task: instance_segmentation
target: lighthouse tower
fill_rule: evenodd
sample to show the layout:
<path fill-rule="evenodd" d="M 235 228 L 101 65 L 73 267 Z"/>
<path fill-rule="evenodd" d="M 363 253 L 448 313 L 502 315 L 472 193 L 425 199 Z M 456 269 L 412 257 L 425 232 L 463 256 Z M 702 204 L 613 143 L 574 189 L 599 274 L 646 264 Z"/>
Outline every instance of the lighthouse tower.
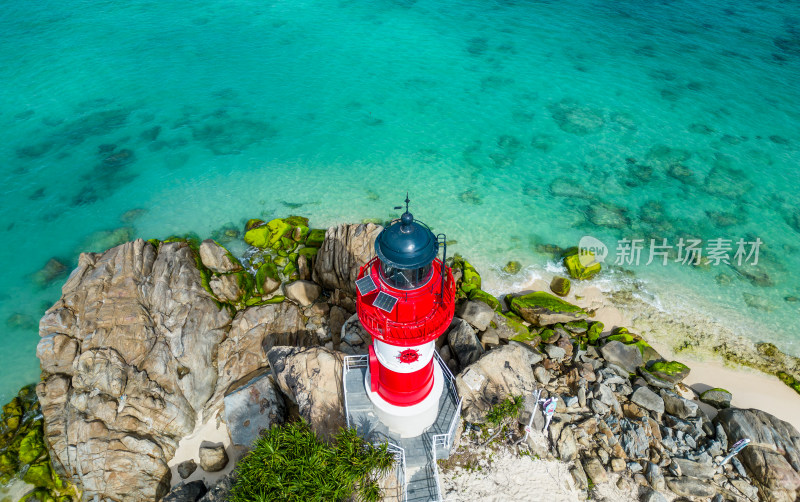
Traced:
<path fill-rule="evenodd" d="M 414 218 L 408 210 L 409 200 L 406 196 L 406 212 L 381 232 L 374 243 L 377 256 L 360 269 L 357 281 L 357 314 L 362 325 L 371 334 L 373 342 L 369 349 L 369 365 L 365 380 L 366 390 L 378 418 L 392 431 L 404 437 L 418 436 L 437 419 L 439 400 L 445 384 L 442 368 L 434 361 L 435 341 L 449 326 L 454 314 L 454 281 L 451 270 L 443 263 L 446 256 L 446 240 L 443 234 L 435 236 L 428 226 Z M 443 248 L 443 259 L 437 259 L 440 243 Z"/>

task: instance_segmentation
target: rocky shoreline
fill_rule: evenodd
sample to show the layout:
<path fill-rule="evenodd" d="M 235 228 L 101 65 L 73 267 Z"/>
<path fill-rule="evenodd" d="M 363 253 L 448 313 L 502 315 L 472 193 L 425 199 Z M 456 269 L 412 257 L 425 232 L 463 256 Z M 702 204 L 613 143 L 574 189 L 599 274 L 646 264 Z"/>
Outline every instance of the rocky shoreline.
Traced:
<path fill-rule="evenodd" d="M 37 404 L 29 392 L 3 408 L 2 481 L 18 476 L 30 484 L 28 500 L 93 500 L 221 500 L 232 481 L 231 469 L 262 429 L 302 416 L 324 438 L 344 424 L 341 390 L 342 355 L 365 353 L 371 339 L 353 318 L 357 268 L 374 256 L 372 243 L 382 227 L 370 223 L 311 229 L 306 218 L 295 216 L 268 221 L 249 220 L 243 238 L 251 246 L 240 260 L 215 241 L 182 237 L 125 243 L 101 253 L 84 253 L 62 288 L 62 296 L 40 322 L 41 381 L 36 387 Z M 662 358 L 648 342 L 621 326 L 604 326 L 591 312 L 558 297 L 569 293 L 569 280 L 562 278 L 539 291 L 496 298 L 482 290 L 480 273 L 458 255 L 452 264 L 458 284 L 457 318 L 436 344 L 440 355 L 457 378 L 465 422 L 478 428 L 491 408 L 511 396 L 529 396 L 537 387 L 560 400 L 548 434 L 553 451 L 531 442 L 528 446 L 536 455 L 569 463 L 575 489 L 586 494 L 613 471 L 626 489 L 638 489 L 645 500 L 660 500 L 657 496 L 794 501 L 800 488 L 800 435 L 793 426 L 759 410 L 724 409 L 712 419 L 699 407 L 690 389 L 681 383 L 690 369 Z M 745 347 L 717 345 L 685 329 L 689 345 L 708 349 L 779 376 L 796 389 L 800 371 L 798 361 L 770 346 Z M 684 330 L 677 320 L 639 316 L 628 329 L 647 331 L 656 324 L 668 332 Z M 746 436 L 754 443 L 724 468 L 713 467 L 728 445 Z M 573 278 L 588 280 L 600 270 L 580 270 L 569 253 L 564 261 Z M 518 419 L 524 425 L 534 405 L 529 401 Z M 610 295 L 611 302 L 629 305 L 633 299 Z M 457 447 L 469 449 L 471 433 L 466 433 Z M 227 441 L 209 441 L 211 428 Z M 725 402 L 708 395 L 706 400 L 724 407 Z"/>

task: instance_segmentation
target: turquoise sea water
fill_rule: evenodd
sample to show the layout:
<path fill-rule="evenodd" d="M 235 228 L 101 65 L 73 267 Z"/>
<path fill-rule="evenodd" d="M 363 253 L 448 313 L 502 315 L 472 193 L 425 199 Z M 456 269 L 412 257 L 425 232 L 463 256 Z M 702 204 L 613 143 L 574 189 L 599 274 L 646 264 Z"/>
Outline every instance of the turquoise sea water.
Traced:
<path fill-rule="evenodd" d="M 594 235 L 614 250 L 619 238 L 686 238 L 763 240 L 758 267 L 655 265 L 630 267 L 665 304 L 690 304 L 754 339 L 772 341 L 788 352 L 800 353 L 800 241 L 800 84 L 800 5 L 796 2 L 599 2 L 580 0 L 552 2 L 432 0 L 198 1 L 63 2 L 7 0 L 0 12 L 0 232 L 0 319 L 4 342 L 0 357 L 0 401 L 39 376 L 35 352 L 38 317 L 58 298 L 64 275 L 48 283 L 35 274 L 54 256 L 74 267 L 79 251 L 102 249 L 102 232 L 126 227 L 121 236 L 152 238 L 193 231 L 204 237 L 229 224 L 240 227 L 245 219 L 298 213 L 310 216 L 314 226 L 389 217 L 409 190 L 415 214 L 459 243 L 449 248 L 473 259 L 495 293 L 522 279 L 499 272 L 508 259 L 520 260 L 529 275 L 549 266 L 538 244 L 576 245 L 581 235 Z"/>

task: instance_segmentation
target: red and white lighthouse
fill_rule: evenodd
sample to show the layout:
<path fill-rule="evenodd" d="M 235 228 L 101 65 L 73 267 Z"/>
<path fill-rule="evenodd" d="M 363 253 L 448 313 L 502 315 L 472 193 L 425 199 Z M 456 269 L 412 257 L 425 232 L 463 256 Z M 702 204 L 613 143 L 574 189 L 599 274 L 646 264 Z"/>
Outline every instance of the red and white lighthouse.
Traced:
<path fill-rule="evenodd" d="M 392 431 L 404 437 L 418 436 L 437 419 L 439 400 L 445 384 L 442 370 L 434 360 L 435 341 L 449 326 L 454 314 L 454 280 L 450 268 L 445 265 L 446 249 L 441 260 L 437 258 L 440 245 L 446 242 L 444 235 L 435 236 L 428 226 L 414 219 L 408 211 L 408 198 L 406 198 L 406 212 L 380 233 L 375 243 L 377 256 L 360 269 L 357 281 L 357 311 L 360 322 L 371 335 L 373 342 L 369 349 L 369 368 L 366 375 L 365 386 L 378 418 Z"/>

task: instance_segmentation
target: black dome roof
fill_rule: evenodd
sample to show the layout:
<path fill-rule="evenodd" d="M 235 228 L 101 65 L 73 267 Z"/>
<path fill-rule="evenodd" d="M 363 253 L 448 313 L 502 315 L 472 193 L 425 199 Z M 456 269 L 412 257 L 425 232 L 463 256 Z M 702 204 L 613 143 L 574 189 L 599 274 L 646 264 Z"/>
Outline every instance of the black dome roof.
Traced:
<path fill-rule="evenodd" d="M 400 218 L 380 233 L 375 242 L 376 252 L 382 263 L 403 269 L 415 269 L 431 263 L 438 253 L 438 241 L 430 229 L 425 225 L 415 221 L 411 213 L 406 211 Z"/>

